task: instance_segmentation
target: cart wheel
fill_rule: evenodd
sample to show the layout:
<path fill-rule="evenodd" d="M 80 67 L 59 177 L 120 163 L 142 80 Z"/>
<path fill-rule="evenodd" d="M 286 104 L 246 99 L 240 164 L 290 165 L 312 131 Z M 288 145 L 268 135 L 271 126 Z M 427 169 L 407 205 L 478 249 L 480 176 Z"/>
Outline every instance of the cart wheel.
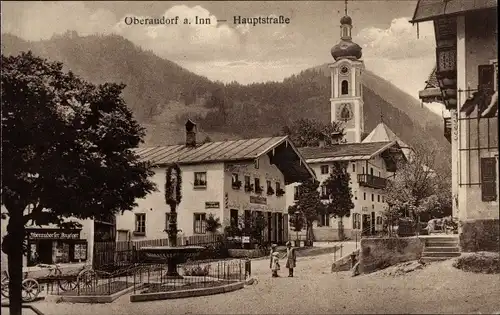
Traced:
<path fill-rule="evenodd" d="M 3 275 L 2 274 L 1 283 L 1 295 L 6 298 L 10 297 L 9 296 L 9 279 L 7 276 Z"/>
<path fill-rule="evenodd" d="M 71 291 L 75 289 L 78 285 L 78 283 L 76 279 L 72 277 L 72 278 L 67 277 L 69 278 L 60 279 L 58 282 L 59 286 L 62 291 Z"/>
<path fill-rule="evenodd" d="M 84 270 L 78 275 L 77 280 L 77 285 L 81 288 L 91 288 L 94 284 L 94 282 L 97 282 L 97 275 L 95 271 L 93 270 Z"/>
<path fill-rule="evenodd" d="M 29 278 L 25 279 L 22 283 L 22 298 L 23 302 L 30 302 L 35 300 L 38 296 L 40 292 L 40 289 L 39 284 L 35 279 Z"/>

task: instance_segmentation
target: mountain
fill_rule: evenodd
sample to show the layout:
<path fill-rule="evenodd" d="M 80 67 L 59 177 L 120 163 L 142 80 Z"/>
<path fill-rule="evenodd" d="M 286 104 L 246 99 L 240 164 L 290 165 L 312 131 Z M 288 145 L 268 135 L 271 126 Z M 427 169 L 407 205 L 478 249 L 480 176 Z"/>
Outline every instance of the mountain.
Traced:
<path fill-rule="evenodd" d="M 275 135 L 284 126 L 299 118 L 312 118 L 327 122 L 330 118 L 330 83 L 328 66 L 324 65 L 307 70 L 278 82 L 270 82 L 247 85 L 235 83 L 224 84 L 193 73 L 168 60 L 158 57 L 150 51 L 145 51 L 122 37 L 115 35 L 96 35 L 81 37 L 73 31 L 43 41 L 29 42 L 8 34 L 2 34 L 2 54 L 9 55 L 28 50 L 50 60 L 63 62 L 66 68 L 94 83 L 113 82 L 122 82 L 126 84 L 124 98 L 136 117 L 147 129 L 146 145 L 162 145 L 184 141 L 183 124 L 188 117 L 196 121 L 203 138 L 206 134 L 213 140 L 233 139 Z M 424 144 L 442 148 L 443 160 L 449 160 L 450 145 L 443 135 L 443 119 L 420 105 L 418 100 L 403 92 L 389 82 L 366 70 L 363 79 L 364 90 L 365 132 L 370 132 L 380 121 L 381 111 L 385 123 L 408 145 Z"/>

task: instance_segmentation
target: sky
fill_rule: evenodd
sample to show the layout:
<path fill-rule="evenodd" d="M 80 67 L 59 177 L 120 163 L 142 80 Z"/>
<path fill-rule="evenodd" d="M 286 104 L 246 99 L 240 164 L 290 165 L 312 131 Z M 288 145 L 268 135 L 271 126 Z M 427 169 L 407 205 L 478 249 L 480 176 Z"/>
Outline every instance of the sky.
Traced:
<path fill-rule="evenodd" d="M 99 34 L 118 34 L 147 50 L 151 50 L 160 57 L 173 61 L 195 73 L 224 82 L 236 81 L 245 84 L 255 82 L 278 81 L 311 67 L 334 61 L 329 51 L 340 39 L 340 18 L 344 15 L 345 1 L 334 1 L 167 1 L 130 1 L 118 2 L 110 1 L 2 2 L 1 32 L 10 33 L 27 40 L 49 39 L 55 34 L 62 34 L 70 30 L 77 31 L 80 35 Z M 349 0 L 348 13 L 353 19 L 353 40 L 363 48 L 363 58 L 366 68 L 389 81 L 407 93 L 418 98 L 418 91 L 424 88 L 425 82 L 435 63 L 435 45 L 433 25 L 429 22 L 420 24 L 417 37 L 417 27 L 408 22 L 412 17 L 417 1 L 409 0 L 402 1 L 394 0 L 387 1 Z M 272 25 L 239 25 L 234 23 L 234 16 L 249 18 L 255 17 L 282 16 L 290 19 L 290 24 Z M 170 17 L 179 16 L 179 25 L 127 25 L 125 17 L 145 17 L 158 18 L 163 16 Z M 192 19 L 196 16 L 210 19 L 210 25 L 181 24 L 184 18 Z M 428 108 L 441 115 L 443 106 L 432 104 Z M 228 20 L 223 23 L 216 20 Z"/>

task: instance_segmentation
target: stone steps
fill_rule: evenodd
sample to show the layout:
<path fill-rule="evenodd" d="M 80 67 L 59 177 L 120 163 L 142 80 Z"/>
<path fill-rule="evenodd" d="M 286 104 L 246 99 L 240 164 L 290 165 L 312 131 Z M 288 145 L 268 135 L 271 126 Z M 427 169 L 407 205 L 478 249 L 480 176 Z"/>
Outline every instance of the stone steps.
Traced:
<path fill-rule="evenodd" d="M 449 247 L 450 246 L 442 247 L 436 247 L 432 246 L 434 247 L 425 247 L 425 252 L 459 252 L 459 248 L 457 246 Z"/>
<path fill-rule="evenodd" d="M 461 255 L 461 253 L 459 252 L 432 252 L 424 251 L 422 255 L 422 257 L 437 257 L 448 258 L 457 257 Z"/>
<path fill-rule="evenodd" d="M 458 237 L 449 237 L 437 236 L 435 237 L 430 237 L 426 238 L 425 242 L 425 246 L 422 255 L 422 261 L 427 262 L 437 261 L 441 261 L 460 256 L 460 252 L 458 244 Z"/>

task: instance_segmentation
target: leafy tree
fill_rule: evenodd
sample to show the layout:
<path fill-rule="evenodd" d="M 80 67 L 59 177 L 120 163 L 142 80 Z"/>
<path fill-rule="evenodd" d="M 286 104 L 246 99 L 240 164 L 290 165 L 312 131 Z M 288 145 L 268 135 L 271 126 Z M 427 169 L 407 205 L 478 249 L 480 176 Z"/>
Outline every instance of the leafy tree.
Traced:
<path fill-rule="evenodd" d="M 320 195 L 318 190 L 319 182 L 311 179 L 304 182 L 298 186 L 299 188 L 298 199 L 293 207 L 296 207 L 288 210 L 291 211 L 300 211 L 302 214 L 305 222 L 306 228 L 306 238 L 309 243 L 312 243 L 314 239 L 313 230 L 313 222 L 317 219 L 319 214 L 324 213 L 324 206 L 320 198 Z"/>
<path fill-rule="evenodd" d="M 398 169 L 393 178 L 389 181 L 385 190 L 386 196 L 386 201 L 389 207 L 387 216 L 392 218 L 399 217 L 409 217 L 416 223 L 422 219 L 426 219 L 446 216 L 451 214 L 452 205 L 451 182 L 451 170 L 447 167 L 438 167 L 443 165 L 437 161 L 437 157 L 432 148 L 425 148 L 417 145 L 413 150 L 408 161 L 401 160 L 397 162 Z"/>
<path fill-rule="evenodd" d="M 214 216 L 213 214 L 209 214 L 206 220 L 205 227 L 206 231 L 212 233 L 216 233 L 218 229 L 222 226 L 219 218 Z"/>
<path fill-rule="evenodd" d="M 286 125 L 282 129 L 280 135 L 288 135 L 293 143 L 298 147 L 315 146 L 319 146 L 320 141 L 325 141 L 325 143 L 330 143 L 334 141 L 336 137 L 343 137 L 343 129 L 340 124 L 334 122 L 327 124 L 322 123 L 318 121 L 310 119 L 299 119 L 294 121 L 291 126 Z"/>
<path fill-rule="evenodd" d="M 67 228 L 76 225 L 71 219 L 101 218 L 131 209 L 136 205 L 135 199 L 144 197 L 155 189 L 155 185 L 147 178 L 153 174 L 148 164 L 139 161 L 137 155 L 132 151 L 142 140 L 145 131 L 133 118 L 121 96 L 124 85 L 112 84 L 94 85 L 84 81 L 70 72 L 62 72 L 62 63 L 53 63 L 37 57 L 28 52 L 17 56 L 6 57 L 2 54 L 1 73 L 2 125 L 2 154 L 10 158 L 3 160 L 2 197 L 1 201 L 8 218 L 7 232 L 2 243 L 2 251 L 8 255 L 10 314 L 21 314 L 22 248 L 26 249 L 25 226 L 55 224 Z"/>
<path fill-rule="evenodd" d="M 292 205 L 288 207 L 289 221 L 292 228 L 296 233 L 296 238 L 298 241 L 298 234 L 303 228 L 305 224 L 304 216 L 303 215 L 298 209 L 297 205 Z"/>
<path fill-rule="evenodd" d="M 337 162 L 332 165 L 332 171 L 323 184 L 326 188 L 327 194 L 329 196 L 329 200 L 325 206 L 325 212 L 331 216 L 339 219 L 339 233 L 340 239 L 344 239 L 343 218 L 345 217 L 349 217 L 352 209 L 354 208 L 352 190 L 349 184 L 350 180 L 350 175 L 347 169 L 346 163 Z"/>

